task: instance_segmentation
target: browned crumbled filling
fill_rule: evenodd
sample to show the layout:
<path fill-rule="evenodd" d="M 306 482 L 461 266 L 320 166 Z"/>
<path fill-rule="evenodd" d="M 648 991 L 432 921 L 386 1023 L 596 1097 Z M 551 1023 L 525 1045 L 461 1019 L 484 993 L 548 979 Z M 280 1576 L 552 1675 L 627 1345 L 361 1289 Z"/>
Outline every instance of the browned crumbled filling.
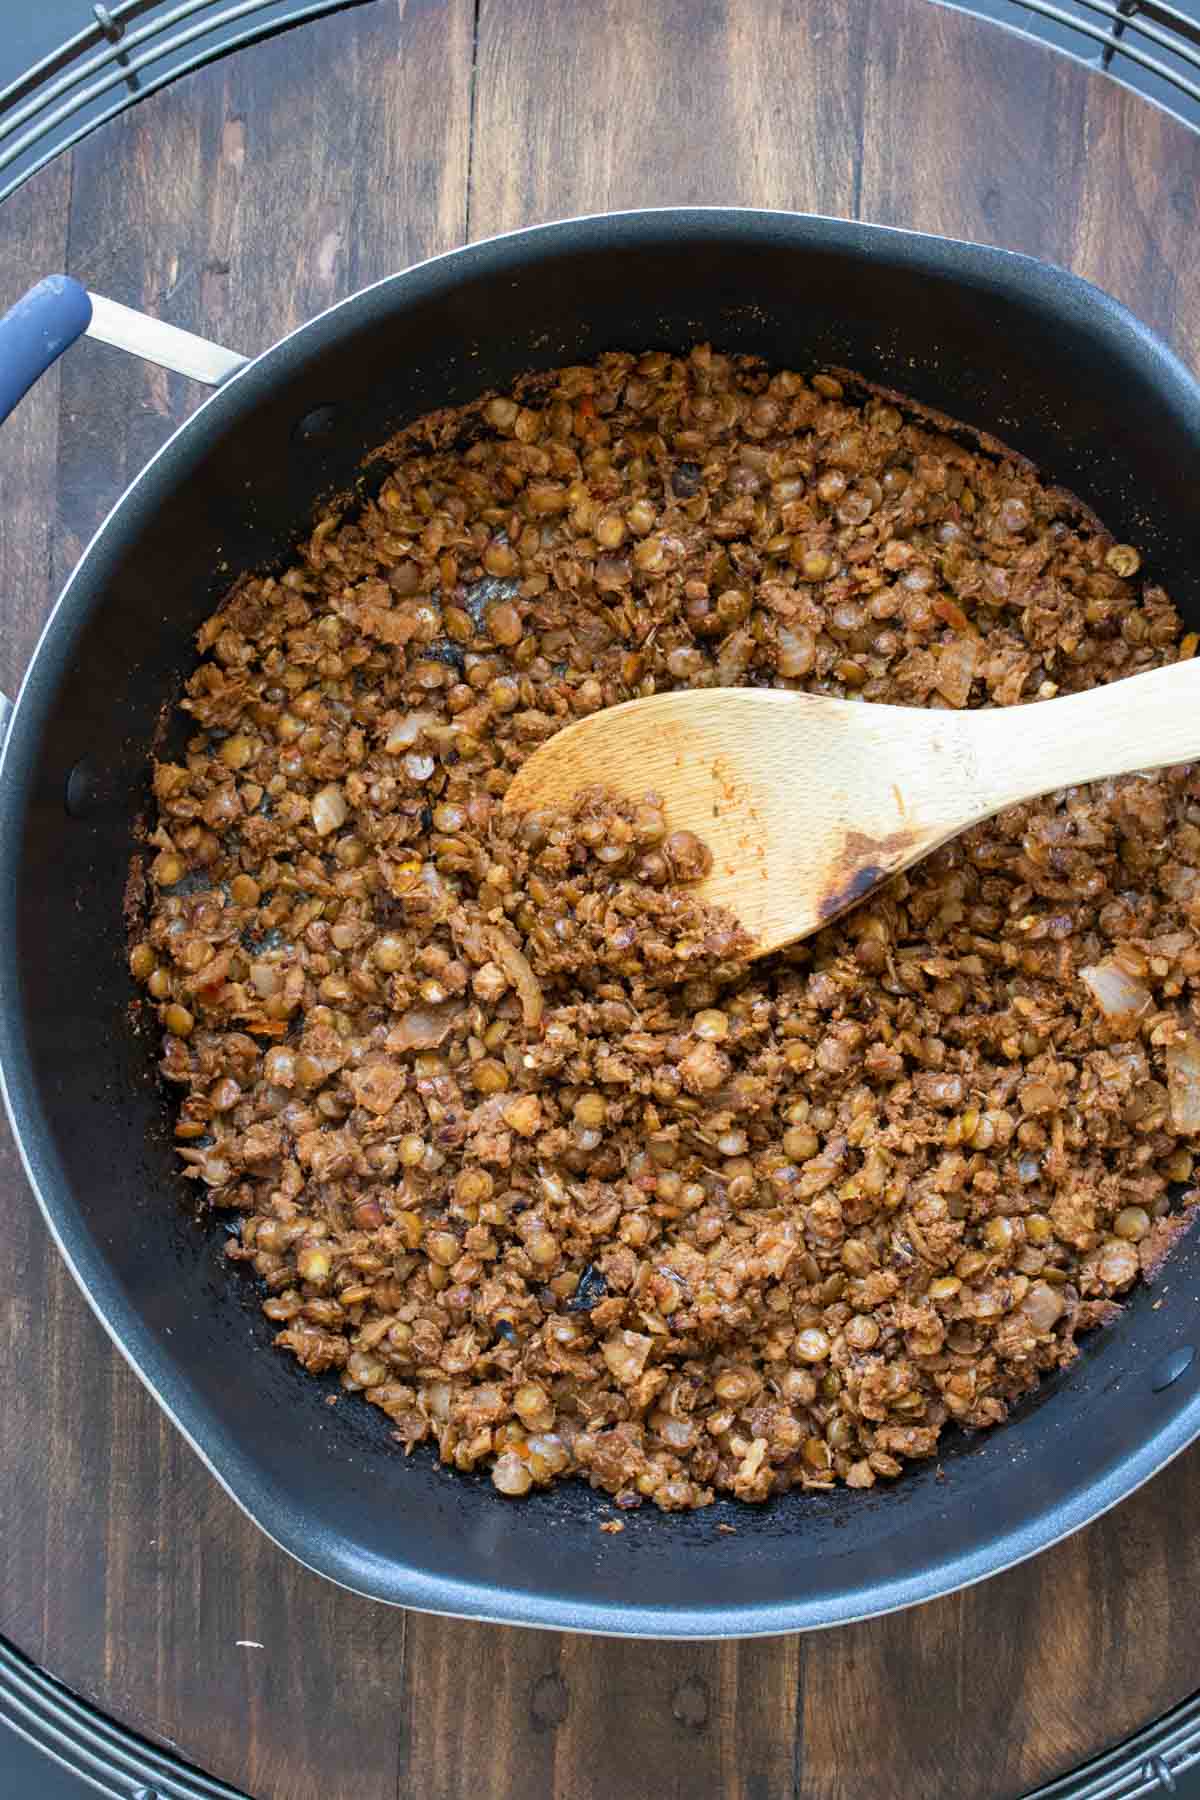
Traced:
<path fill-rule="evenodd" d="M 706 854 L 650 797 L 584 797 L 569 816 L 500 817 L 512 771 L 561 725 L 599 708 L 668 689 L 749 683 L 921 706 L 1011 705 L 1089 687 L 1192 654 L 1170 601 L 1080 506 L 1006 453 L 848 380 L 781 372 L 699 347 L 688 356 L 614 354 L 409 431 L 375 502 L 323 519 L 281 578 L 243 577 L 200 634 L 185 761 L 156 765 L 151 914 L 130 961 L 159 1009 L 163 1074 L 182 1092 L 176 1131 L 187 1172 L 239 1220 L 229 1254 L 258 1274 L 280 1346 L 384 1410 L 404 1447 L 430 1440 L 454 1468 L 484 1467 L 510 1496 L 576 1472 L 627 1506 L 698 1507 L 723 1491 L 751 1501 L 793 1487 L 866 1486 L 935 1451 L 944 1425 L 991 1426 L 1159 1261 L 1190 1215 L 1170 1197 L 1191 1180 L 1200 1109 L 1200 782 L 1189 767 L 1066 791 L 976 827 L 806 945 L 753 962 L 735 924 L 688 895 Z"/>

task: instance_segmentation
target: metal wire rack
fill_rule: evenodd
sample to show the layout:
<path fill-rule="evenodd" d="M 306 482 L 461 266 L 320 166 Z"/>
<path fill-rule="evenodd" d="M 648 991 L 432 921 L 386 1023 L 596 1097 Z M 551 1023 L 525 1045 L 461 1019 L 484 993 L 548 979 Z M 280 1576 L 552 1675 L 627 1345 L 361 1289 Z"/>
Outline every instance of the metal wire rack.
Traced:
<path fill-rule="evenodd" d="M 26 72 L 0 91 L 0 201 L 57 154 L 146 94 L 224 54 L 304 22 L 369 0 L 173 0 L 116 0 L 110 5 L 79 0 L 80 28 L 64 42 L 40 56 Z"/>
<path fill-rule="evenodd" d="M 235 1790 L 186 1765 L 169 1751 L 154 1748 L 74 1695 L 0 1639 L 0 1720 L 93 1791 L 112 1800 L 247 1800 Z"/>
<path fill-rule="evenodd" d="M 1200 2 L 1193 0 L 1174 5 L 1167 0 L 937 0 L 1021 30 L 1101 69 L 1200 129 Z"/>
<path fill-rule="evenodd" d="M 240 1793 L 188 1766 L 170 1752 L 154 1748 L 80 1699 L 0 1639 L 0 1719 L 108 1800 L 247 1800 Z M 1200 1700 L 1197 1696 L 1102 1757 L 1028 1796 L 1026 1800 L 1158 1800 L 1195 1791 L 1187 1777 L 1200 1759 Z"/>
<path fill-rule="evenodd" d="M 0 91 L 0 202 L 60 152 L 140 98 L 224 54 L 318 17 L 379 0 L 111 0 L 111 4 L 72 0 L 67 15 L 78 28 L 56 47 L 45 34 L 27 71 Z M 1122 81 L 1200 130 L 1200 0 L 933 0 L 1025 32 Z M 211 1800 L 234 1793 L 145 1744 L 74 1697 L 0 1640 L 0 1717 L 93 1787 L 117 1800 Z M 1128 1800 L 1180 1791 L 1177 1783 L 1200 1761 L 1200 1695 L 1101 1759 L 1040 1791 L 1035 1800 Z"/>
<path fill-rule="evenodd" d="M 0 91 L 0 202 L 47 161 L 144 95 L 223 54 L 322 15 L 378 0 L 112 0 L 111 4 L 72 0 L 66 16 L 78 14 L 79 28 L 61 44 L 39 54 L 25 73 Z M 936 0 L 1024 31 L 1101 69 L 1200 128 L 1200 0 L 976 0 Z M 25 28 L 32 30 L 39 14 L 31 10 Z"/>

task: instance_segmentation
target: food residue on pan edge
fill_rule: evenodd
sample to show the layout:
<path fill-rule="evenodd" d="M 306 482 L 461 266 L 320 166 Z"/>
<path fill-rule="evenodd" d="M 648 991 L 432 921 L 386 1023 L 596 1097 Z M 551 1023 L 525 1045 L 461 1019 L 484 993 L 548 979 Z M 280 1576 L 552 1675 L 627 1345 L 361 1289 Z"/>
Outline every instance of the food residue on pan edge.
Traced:
<path fill-rule="evenodd" d="M 404 1447 L 429 1439 L 453 1468 L 488 1467 L 499 1491 L 516 1496 L 575 1472 L 628 1507 L 873 1483 L 934 1452 L 945 1425 L 990 1426 L 1160 1261 L 1188 1220 L 1200 1088 L 1195 992 L 1200 962 L 1200 789 L 1191 768 L 1107 782 L 1012 809 L 955 841 L 801 947 L 752 963 L 734 925 L 687 896 L 707 854 L 648 798 L 588 799 L 569 816 L 513 822 L 498 811 L 511 772 L 552 731 L 591 710 L 673 687 L 751 682 L 916 706 L 1008 705 L 1072 691 L 1194 653 L 1168 599 L 1083 508 L 1000 447 L 839 373 L 804 378 L 700 347 L 687 357 L 612 355 L 415 426 L 395 441 L 379 498 L 323 518 L 282 577 L 243 577 L 205 628 L 186 703 L 195 730 L 182 761 L 156 765 L 149 914 L 130 957 L 163 1026 L 162 1072 L 181 1094 L 176 1130 L 187 1172 L 241 1223 L 228 1252 L 262 1279 L 280 1347 L 383 1409 Z"/>

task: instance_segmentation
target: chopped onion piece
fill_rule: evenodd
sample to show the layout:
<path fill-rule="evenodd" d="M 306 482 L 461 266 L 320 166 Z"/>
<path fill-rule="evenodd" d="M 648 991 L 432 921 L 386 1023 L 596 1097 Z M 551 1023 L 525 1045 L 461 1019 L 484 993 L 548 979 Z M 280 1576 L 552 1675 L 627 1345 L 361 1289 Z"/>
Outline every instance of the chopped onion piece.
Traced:
<path fill-rule="evenodd" d="M 312 799 L 311 810 L 314 827 L 318 833 L 323 836 L 340 827 L 348 816 L 348 806 L 341 789 L 336 783 L 330 783 L 318 790 Z"/>
<path fill-rule="evenodd" d="M 250 981 L 255 991 L 260 997 L 267 998 L 279 992 L 283 985 L 283 972 L 278 964 L 260 959 L 252 963 L 249 971 Z"/>
<path fill-rule="evenodd" d="M 523 953 L 499 927 L 488 927 L 485 934 L 488 947 L 492 958 L 509 978 L 519 997 L 525 1026 L 532 1027 L 540 1023 L 544 1009 L 543 993 L 530 965 Z"/>
<path fill-rule="evenodd" d="M 431 862 L 425 862 L 422 866 L 419 880 L 433 901 L 440 905 L 445 903 L 447 898 L 446 886 L 435 864 Z"/>
<path fill-rule="evenodd" d="M 384 750 L 390 754 L 399 754 L 412 749 L 422 734 L 437 723 L 437 717 L 432 711 L 418 710 L 401 716 L 391 728 L 384 744 Z"/>
<path fill-rule="evenodd" d="M 809 674 L 814 666 L 816 655 L 816 641 L 813 632 L 805 626 L 789 627 L 780 625 L 777 629 L 776 634 L 779 673 L 787 679 L 799 679 Z"/>
<path fill-rule="evenodd" d="M 1080 969 L 1080 976 L 1110 1025 L 1130 1029 L 1150 1004 L 1151 996 L 1145 984 L 1131 975 L 1114 960 Z"/>
<path fill-rule="evenodd" d="M 452 1395 L 451 1383 L 443 1380 L 435 1380 L 424 1384 L 420 1391 L 419 1398 L 429 1416 L 439 1424 L 446 1422 L 449 1417 Z"/>
<path fill-rule="evenodd" d="M 690 1419 L 664 1415 L 657 1426 L 658 1435 L 675 1451 L 685 1451 L 693 1447 L 696 1437 L 696 1427 Z"/>
<path fill-rule="evenodd" d="M 222 1187 L 233 1178 L 232 1166 L 221 1153 L 218 1146 L 214 1145 L 204 1149 L 196 1150 L 183 1149 L 180 1154 L 183 1160 L 190 1165 L 187 1173 L 197 1175 L 210 1187 Z"/>
<path fill-rule="evenodd" d="M 1029 1320 L 1035 1330 L 1042 1334 L 1050 1331 L 1066 1311 L 1066 1303 L 1058 1289 L 1043 1281 L 1036 1281 L 1029 1288 L 1020 1304 L 1020 1309 Z"/>
<path fill-rule="evenodd" d="M 1162 890 L 1176 901 L 1186 904 L 1194 900 L 1200 892 L 1200 869 L 1187 865 L 1168 865 L 1161 879 Z"/>
<path fill-rule="evenodd" d="M 956 638 L 937 653 L 935 685 L 939 693 L 955 708 L 966 707 L 977 670 L 982 659 L 982 641 L 973 635 Z"/>
<path fill-rule="evenodd" d="M 397 1053 L 412 1050 L 426 1050 L 440 1047 L 463 1012 L 463 1005 L 455 999 L 441 1004 L 411 1008 L 400 1016 L 387 1034 L 386 1047 L 390 1052 Z"/>
<path fill-rule="evenodd" d="M 1185 1038 L 1169 1047 L 1166 1052 L 1169 1108 L 1172 1125 L 1176 1131 L 1191 1133 L 1200 1131 L 1200 1039 L 1189 1033 Z"/>

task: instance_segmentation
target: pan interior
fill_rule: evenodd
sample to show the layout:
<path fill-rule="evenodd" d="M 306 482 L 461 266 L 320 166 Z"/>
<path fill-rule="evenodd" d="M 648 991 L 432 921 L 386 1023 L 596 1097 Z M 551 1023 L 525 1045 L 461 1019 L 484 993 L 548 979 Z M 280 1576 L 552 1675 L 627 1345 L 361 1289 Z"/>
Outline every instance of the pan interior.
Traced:
<path fill-rule="evenodd" d="M 1186 1240 L 1155 1293 L 1144 1291 L 1000 1432 L 946 1438 L 940 1463 L 915 1467 L 887 1491 L 793 1494 L 755 1511 L 724 1501 L 694 1515 L 628 1514 L 619 1538 L 598 1531 L 612 1503 L 574 1484 L 514 1507 L 482 1479 L 448 1475 L 423 1451 L 401 1456 L 381 1415 L 349 1398 L 327 1407 L 320 1386 L 275 1352 L 253 1285 L 222 1264 L 219 1221 L 198 1221 L 182 1196 L 150 1039 L 134 1028 L 120 912 L 135 819 L 147 803 L 147 748 L 194 658 L 193 634 L 235 571 L 276 565 L 303 532 L 324 496 L 352 487 L 371 452 L 402 424 L 538 369 L 589 359 L 608 348 L 686 348 L 700 340 L 800 369 L 845 365 L 1003 438 L 1089 502 L 1120 538 L 1134 541 L 1194 625 L 1200 620 L 1200 522 L 1189 477 L 1200 450 L 1200 405 L 1192 378 L 1118 308 L 1071 278 L 1016 257 L 886 231 L 776 215 L 713 212 L 622 215 L 503 238 L 394 278 L 318 320 L 239 376 L 167 448 L 120 506 L 79 570 L 34 663 L 12 733 L 0 795 L 0 1039 L 11 1106 L 41 1199 L 69 1257 L 110 1329 L 229 1487 L 267 1530 L 305 1561 L 350 1586 L 407 1604 L 523 1622 L 678 1635 L 779 1630 L 835 1622 L 937 1594 L 1031 1552 L 1120 1498 L 1200 1429 L 1193 1370 L 1155 1393 L 1151 1376 L 1196 1330 L 1200 1245 Z M 318 408 L 330 408 L 321 434 L 295 429 Z"/>

